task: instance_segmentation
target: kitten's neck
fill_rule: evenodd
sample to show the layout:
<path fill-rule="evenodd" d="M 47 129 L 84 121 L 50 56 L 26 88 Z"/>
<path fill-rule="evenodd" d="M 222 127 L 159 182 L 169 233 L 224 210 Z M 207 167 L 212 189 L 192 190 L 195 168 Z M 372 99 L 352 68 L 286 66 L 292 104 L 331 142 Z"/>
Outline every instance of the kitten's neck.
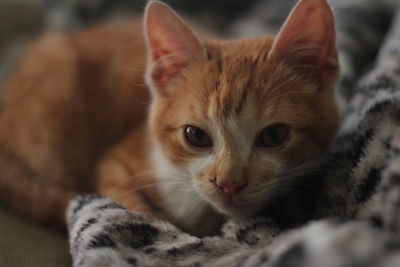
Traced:
<path fill-rule="evenodd" d="M 217 232 L 223 220 L 223 216 L 215 211 L 194 189 L 191 178 L 188 174 L 173 165 L 166 159 L 157 143 L 153 142 L 151 162 L 152 167 L 156 174 L 155 177 L 159 183 L 159 189 L 163 202 L 161 204 L 171 218 L 172 222 L 182 229 L 196 235 L 201 236 L 213 234 Z"/>

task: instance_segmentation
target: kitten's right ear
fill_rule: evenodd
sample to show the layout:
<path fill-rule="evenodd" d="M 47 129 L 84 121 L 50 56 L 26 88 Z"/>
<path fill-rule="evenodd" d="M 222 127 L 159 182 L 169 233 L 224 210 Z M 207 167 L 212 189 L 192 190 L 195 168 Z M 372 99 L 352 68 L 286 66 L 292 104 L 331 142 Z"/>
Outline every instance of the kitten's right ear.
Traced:
<path fill-rule="evenodd" d="M 268 55 L 269 60 L 283 61 L 297 66 L 316 69 L 332 70 L 336 70 L 338 66 L 338 61 L 335 43 L 335 37 L 334 18 L 331 10 L 326 0 L 300 0 L 294 8 L 277 36 Z"/>
<path fill-rule="evenodd" d="M 162 2 L 156 1 L 151 1 L 146 7 L 144 27 L 145 25 L 145 34 L 149 58 L 147 73 L 149 81 L 159 92 L 163 93 L 163 90 L 170 81 L 181 73 L 184 68 L 195 62 L 206 60 L 207 56 L 205 47 L 177 14 L 172 9 Z"/>

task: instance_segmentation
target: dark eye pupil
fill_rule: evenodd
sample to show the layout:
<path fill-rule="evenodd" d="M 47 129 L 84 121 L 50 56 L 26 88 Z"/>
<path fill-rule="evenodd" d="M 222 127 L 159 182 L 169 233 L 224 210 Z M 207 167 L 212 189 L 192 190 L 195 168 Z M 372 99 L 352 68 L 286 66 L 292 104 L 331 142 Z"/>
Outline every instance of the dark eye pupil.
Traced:
<path fill-rule="evenodd" d="M 270 148 L 277 147 L 284 143 L 287 139 L 289 134 L 289 130 L 287 126 L 283 124 L 276 124 L 278 125 L 273 125 L 266 128 L 262 131 L 257 142 L 257 146 Z"/>
<path fill-rule="evenodd" d="M 277 127 L 272 127 L 269 129 L 267 129 L 266 134 L 269 138 L 271 141 L 276 142 L 279 138 L 279 134 L 276 128 Z"/>
<path fill-rule="evenodd" d="M 196 138 L 200 141 L 204 139 L 206 135 L 204 132 L 198 129 L 195 129 L 193 134 L 194 134 Z"/>
<path fill-rule="evenodd" d="M 192 126 L 187 126 L 185 129 L 185 134 L 186 138 L 191 145 L 198 147 L 207 147 L 212 146 L 212 143 L 210 138 L 204 131 L 199 128 Z"/>

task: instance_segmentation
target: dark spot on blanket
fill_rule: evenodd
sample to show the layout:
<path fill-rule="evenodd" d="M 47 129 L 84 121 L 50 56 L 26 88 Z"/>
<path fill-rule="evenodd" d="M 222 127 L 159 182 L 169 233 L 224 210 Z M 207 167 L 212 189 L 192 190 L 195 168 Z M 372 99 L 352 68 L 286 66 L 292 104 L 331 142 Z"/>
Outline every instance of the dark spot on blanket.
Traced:
<path fill-rule="evenodd" d="M 390 152 L 392 157 L 397 156 L 399 156 L 400 154 L 400 149 L 396 147 L 393 147 Z"/>
<path fill-rule="evenodd" d="M 75 240 L 76 243 L 79 238 L 80 238 L 82 233 L 88 228 L 92 225 L 98 222 L 96 218 L 91 218 L 87 220 L 87 222 L 83 224 L 76 235 L 74 240 Z"/>
<path fill-rule="evenodd" d="M 266 264 L 268 262 L 269 258 L 269 256 L 267 254 L 263 253 L 264 254 L 260 255 L 258 263 L 259 265 L 264 264 Z"/>
<path fill-rule="evenodd" d="M 391 143 L 392 137 L 388 138 L 387 138 L 384 140 L 382 142 L 383 145 L 386 150 L 391 150 L 390 153 L 392 153 L 391 147 Z"/>
<path fill-rule="evenodd" d="M 159 232 L 158 230 L 150 225 L 146 224 L 130 224 L 130 229 L 134 235 L 134 239 L 131 242 L 131 247 L 136 249 L 139 248 L 147 246 L 153 244 Z"/>
<path fill-rule="evenodd" d="M 147 254 L 150 254 L 158 250 L 152 247 L 149 248 L 147 248 L 143 251 Z"/>
<path fill-rule="evenodd" d="M 386 75 L 382 75 L 378 77 L 377 77 L 375 81 L 374 82 L 367 85 L 365 86 L 367 87 L 363 88 L 366 91 L 375 91 L 381 89 L 394 88 L 395 86 L 395 85 L 391 79 Z"/>
<path fill-rule="evenodd" d="M 381 179 L 381 174 L 379 169 L 374 168 L 369 171 L 368 175 L 359 186 L 358 191 L 356 198 L 357 203 L 362 203 L 371 198 L 372 194 L 376 191 L 376 188 Z"/>
<path fill-rule="evenodd" d="M 391 174 L 389 178 L 388 184 L 390 188 L 393 188 L 395 186 L 400 186 L 400 174 Z"/>
<path fill-rule="evenodd" d="M 126 260 L 129 264 L 133 266 L 137 266 L 137 259 L 135 258 L 130 258 L 126 259 Z"/>
<path fill-rule="evenodd" d="M 334 146 L 342 148 L 338 151 L 334 152 L 332 156 L 334 160 L 338 160 L 342 161 L 346 164 L 351 164 L 351 168 L 355 167 L 364 153 L 365 147 L 369 140 L 373 137 L 374 133 L 373 129 L 369 129 L 363 134 L 348 134 L 340 136 L 335 142 Z M 344 167 L 339 167 L 342 168 Z"/>
<path fill-rule="evenodd" d="M 237 240 L 241 243 L 245 243 L 248 245 L 252 246 L 257 245 L 260 240 L 258 236 L 254 233 L 254 229 L 253 227 L 251 228 L 243 229 L 239 229 L 236 235 Z"/>
<path fill-rule="evenodd" d="M 392 174 L 387 178 L 385 179 L 380 188 L 380 189 L 384 195 L 387 195 L 390 190 L 397 189 L 400 185 L 400 175 L 398 174 Z"/>
<path fill-rule="evenodd" d="M 92 238 L 89 243 L 88 248 L 89 249 L 101 248 L 106 247 L 115 247 L 116 245 L 116 243 L 112 240 L 111 239 L 108 234 L 104 233 L 100 233 Z"/>
<path fill-rule="evenodd" d="M 377 103 L 370 108 L 368 112 L 371 113 L 376 113 L 381 112 L 388 106 L 392 103 L 392 100 L 390 99 L 388 99 Z"/>
<path fill-rule="evenodd" d="M 287 251 L 280 255 L 279 259 L 273 264 L 270 266 L 279 267 L 295 267 L 302 266 L 302 262 L 304 262 L 305 258 L 306 250 L 303 244 L 304 243 L 298 242 L 291 246 Z"/>
<path fill-rule="evenodd" d="M 159 233 L 159 230 L 148 224 L 136 223 L 132 223 L 128 223 L 120 224 L 116 224 L 104 226 L 103 230 L 109 233 L 113 234 L 117 233 L 129 240 L 129 246 L 135 249 L 138 249 L 153 244 Z"/>
<path fill-rule="evenodd" d="M 110 203 L 97 207 L 96 210 L 99 211 L 109 209 L 124 209 L 120 204 L 116 203 L 112 202 L 114 203 Z"/>
<path fill-rule="evenodd" d="M 97 223 L 97 219 L 95 218 L 90 218 L 89 220 L 88 218 L 87 224 L 91 225 L 92 224 Z"/>
<path fill-rule="evenodd" d="M 383 221 L 381 217 L 377 215 L 375 215 L 370 218 L 371 225 L 376 228 L 380 228 L 379 229 L 383 228 Z"/>
<path fill-rule="evenodd" d="M 86 258 L 87 257 L 84 257 L 79 261 L 78 266 L 83 266 L 85 264 Z"/>
<path fill-rule="evenodd" d="M 204 247 L 204 242 L 202 241 L 200 241 L 196 243 L 190 245 L 191 249 L 196 250 L 200 249 L 200 248 Z"/>
<path fill-rule="evenodd" d="M 181 255 L 181 253 L 178 248 L 174 247 L 168 250 L 167 251 L 168 254 L 175 257 L 179 255 L 180 253 Z"/>
<path fill-rule="evenodd" d="M 78 202 L 76 206 L 73 210 L 73 213 L 77 213 L 80 210 L 86 205 L 92 202 L 93 200 L 98 199 L 99 199 L 99 196 L 95 195 L 87 195 L 78 199 Z"/>

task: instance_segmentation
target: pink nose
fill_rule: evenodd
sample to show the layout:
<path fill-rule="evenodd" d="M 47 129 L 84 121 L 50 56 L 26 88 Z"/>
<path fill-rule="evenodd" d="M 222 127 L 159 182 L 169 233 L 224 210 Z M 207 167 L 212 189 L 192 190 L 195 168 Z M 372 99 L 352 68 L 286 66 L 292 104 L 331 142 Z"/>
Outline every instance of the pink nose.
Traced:
<path fill-rule="evenodd" d="M 238 194 L 246 187 L 248 183 L 245 181 L 244 181 L 237 183 L 231 182 L 227 182 L 223 183 L 218 181 L 219 180 L 214 179 L 212 182 L 229 197 L 232 197 Z"/>

